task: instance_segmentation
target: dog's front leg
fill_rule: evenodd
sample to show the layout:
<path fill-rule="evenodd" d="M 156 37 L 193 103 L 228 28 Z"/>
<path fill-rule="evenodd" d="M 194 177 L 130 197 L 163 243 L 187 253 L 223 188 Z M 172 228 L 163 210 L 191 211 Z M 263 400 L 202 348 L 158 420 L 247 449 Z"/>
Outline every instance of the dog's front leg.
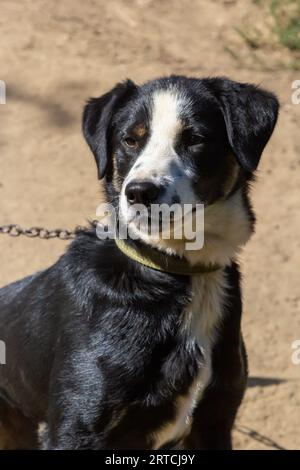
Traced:
<path fill-rule="evenodd" d="M 97 365 L 97 361 L 87 361 L 86 356 L 75 352 L 72 357 L 66 356 L 61 363 L 58 359 L 53 370 L 49 393 L 49 399 L 46 424 L 46 430 L 42 437 L 42 449 L 91 449 L 96 450 L 104 449 L 112 426 L 115 408 L 111 406 L 110 400 L 104 390 L 103 384 L 104 378 Z"/>
<path fill-rule="evenodd" d="M 247 378 L 247 360 L 244 345 L 241 338 L 240 343 L 228 348 L 226 352 L 230 352 L 227 357 L 220 354 L 220 362 L 215 359 L 215 365 L 217 369 L 211 384 L 205 392 L 200 402 L 194 412 L 193 421 L 191 431 L 184 443 L 184 448 L 189 449 L 222 450 L 228 450 L 232 449 L 232 441 L 231 434 L 236 414 L 242 400 L 246 386 Z M 226 369 L 224 366 L 225 362 L 230 365 Z"/>
<path fill-rule="evenodd" d="M 185 440 L 184 445 L 184 449 L 203 450 L 228 450 L 232 449 L 232 445 L 231 432 L 238 405 L 231 403 L 232 399 L 225 391 L 217 388 L 211 388 L 196 409 L 194 415 L 191 431 Z"/>
<path fill-rule="evenodd" d="M 47 427 L 42 439 L 40 448 L 44 450 L 104 450 L 106 447 L 104 443 L 104 440 L 100 438 L 98 434 L 92 432 L 86 429 L 79 432 L 75 424 L 74 427 L 68 429 L 64 431 L 59 430 L 53 431 L 53 429 Z"/>
<path fill-rule="evenodd" d="M 57 418 L 57 413 L 50 412 L 49 420 L 41 437 L 41 448 L 45 450 L 98 450 L 105 449 L 109 428 L 103 421 L 103 426 L 100 425 L 101 421 L 101 416 L 90 419 L 88 410 L 86 410 L 87 414 L 84 418 L 82 412 L 73 407 L 69 408 L 65 408 L 62 415 L 61 412 L 58 420 Z M 53 413 L 56 417 L 54 418 Z"/>

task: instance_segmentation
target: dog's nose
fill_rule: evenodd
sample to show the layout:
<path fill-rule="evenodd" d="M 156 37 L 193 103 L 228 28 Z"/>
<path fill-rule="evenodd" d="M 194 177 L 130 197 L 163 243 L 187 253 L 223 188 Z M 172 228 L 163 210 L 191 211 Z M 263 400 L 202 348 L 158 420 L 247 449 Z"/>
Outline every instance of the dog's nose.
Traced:
<path fill-rule="evenodd" d="M 130 205 L 131 204 L 143 204 L 147 206 L 155 201 L 159 194 L 160 190 L 158 186 L 153 183 L 149 181 L 142 181 L 134 180 L 128 183 L 125 189 L 125 194 Z"/>

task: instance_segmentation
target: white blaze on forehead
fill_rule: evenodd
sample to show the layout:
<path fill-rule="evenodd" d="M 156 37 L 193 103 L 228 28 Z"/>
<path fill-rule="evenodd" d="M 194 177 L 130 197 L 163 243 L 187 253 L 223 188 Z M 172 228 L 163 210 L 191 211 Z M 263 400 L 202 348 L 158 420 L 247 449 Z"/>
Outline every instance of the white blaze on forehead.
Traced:
<path fill-rule="evenodd" d="M 153 102 L 151 126 L 151 138 L 155 140 L 158 139 L 165 142 L 174 143 L 181 126 L 180 116 L 180 112 L 182 105 L 182 101 L 176 90 L 157 91 L 153 97 Z"/>
<path fill-rule="evenodd" d="M 182 125 L 180 117 L 180 112 L 183 104 L 182 99 L 174 88 L 169 90 L 161 90 L 154 92 L 152 102 L 149 139 L 140 155 L 131 170 L 127 178 L 127 181 L 134 178 L 150 178 L 155 174 L 159 177 L 167 177 L 172 178 L 171 169 L 171 164 L 175 162 L 179 163 L 178 157 L 174 149 L 177 137 Z"/>

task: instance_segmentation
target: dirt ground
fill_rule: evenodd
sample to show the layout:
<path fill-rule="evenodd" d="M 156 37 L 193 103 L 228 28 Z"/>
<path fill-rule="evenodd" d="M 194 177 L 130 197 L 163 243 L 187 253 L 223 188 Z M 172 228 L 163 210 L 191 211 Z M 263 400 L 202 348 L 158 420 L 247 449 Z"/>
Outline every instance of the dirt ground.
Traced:
<path fill-rule="evenodd" d="M 100 95 L 118 81 L 128 77 L 139 83 L 154 77 L 174 73 L 198 76 L 226 75 L 238 80 L 254 82 L 275 91 L 281 100 L 281 114 L 276 132 L 262 159 L 257 182 L 253 190 L 253 200 L 257 215 L 257 231 L 243 253 L 242 262 L 244 277 L 244 310 L 243 329 L 249 356 L 250 370 L 249 387 L 238 417 L 234 434 L 235 449 L 300 448 L 300 366 L 292 364 L 292 342 L 300 337 L 300 236 L 299 196 L 300 176 L 300 107 L 291 103 L 291 83 L 300 77 L 300 72 L 279 64 L 289 59 L 289 52 L 270 42 L 263 42 L 255 57 L 236 30 L 246 24 L 254 24 L 263 34 L 270 21 L 257 1 L 151 0 L 65 0 L 61 2 L 2 0 L 1 5 L 0 28 L 0 78 L 7 84 L 7 105 L 0 105 L 1 120 L 0 133 L 0 224 L 15 223 L 25 226 L 65 227 L 70 229 L 93 217 L 101 196 L 94 163 L 81 135 L 80 124 L 83 104 L 88 97 Z M 66 242 L 20 238 L 15 239 L 0 234 L 1 269 L 0 286 L 53 263 L 66 247 Z"/>

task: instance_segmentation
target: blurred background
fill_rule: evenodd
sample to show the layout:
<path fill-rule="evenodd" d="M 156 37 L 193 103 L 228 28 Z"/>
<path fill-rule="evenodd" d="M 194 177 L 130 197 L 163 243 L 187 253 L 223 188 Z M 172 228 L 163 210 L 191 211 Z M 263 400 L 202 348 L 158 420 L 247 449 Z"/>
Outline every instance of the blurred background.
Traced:
<path fill-rule="evenodd" d="M 192 76 L 225 75 L 240 81 L 254 82 L 276 92 L 281 100 L 281 114 L 276 131 L 264 154 L 253 193 L 253 201 L 257 216 L 257 230 L 241 257 L 244 275 L 244 308 L 243 329 L 249 356 L 250 377 L 248 390 L 237 420 L 234 435 L 235 448 L 244 449 L 300 448 L 300 366 L 292 363 L 292 342 L 300 338 L 300 218 L 299 214 L 300 160 L 300 105 L 292 104 L 292 82 L 300 78 L 300 0 L 124 0 L 65 0 L 58 2 L 39 0 L 1 0 L 0 35 L 0 79 L 5 81 L 7 88 L 6 104 L 0 106 L 0 224 L 16 223 L 26 227 L 39 225 L 51 228 L 62 227 L 70 229 L 95 217 L 96 208 L 102 198 L 94 162 L 81 135 L 81 115 L 83 106 L 88 97 L 101 95 L 119 81 L 128 77 L 139 83 L 152 78 L 172 73 Z M 66 248 L 67 241 L 14 238 L 0 234 L 0 286 L 52 264 Z"/>

